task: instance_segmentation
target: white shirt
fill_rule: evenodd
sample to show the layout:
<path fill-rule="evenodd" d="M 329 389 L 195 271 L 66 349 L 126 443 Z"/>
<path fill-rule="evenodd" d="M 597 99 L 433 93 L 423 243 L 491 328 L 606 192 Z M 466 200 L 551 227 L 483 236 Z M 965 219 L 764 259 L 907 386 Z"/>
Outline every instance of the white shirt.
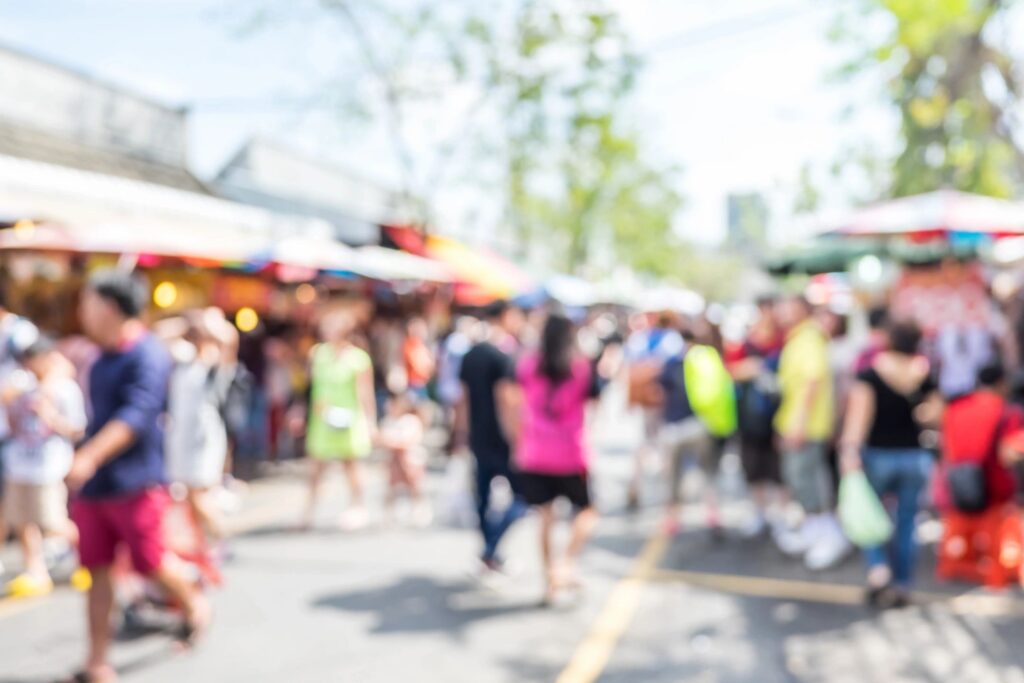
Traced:
<path fill-rule="evenodd" d="M 70 470 L 75 448 L 71 440 L 52 432 L 42 424 L 31 408 L 32 403 L 40 396 L 40 390 L 34 378 L 23 370 L 19 370 L 15 380 L 19 383 L 25 382 L 27 390 L 12 404 L 9 415 L 12 433 L 4 452 L 4 465 L 5 479 L 22 483 L 40 485 L 61 483 Z M 84 429 L 86 425 L 85 403 L 82 393 L 76 382 L 70 378 L 52 382 L 47 389 L 47 395 L 60 415 L 77 429 Z"/>

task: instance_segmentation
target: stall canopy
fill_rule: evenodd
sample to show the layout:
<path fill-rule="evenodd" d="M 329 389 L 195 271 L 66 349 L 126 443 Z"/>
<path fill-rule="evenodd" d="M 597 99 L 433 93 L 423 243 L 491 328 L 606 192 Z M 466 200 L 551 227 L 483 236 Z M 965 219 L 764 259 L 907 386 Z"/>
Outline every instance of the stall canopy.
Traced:
<path fill-rule="evenodd" d="M 439 261 L 414 255 L 407 252 L 376 246 L 365 246 L 356 248 L 359 272 L 365 276 L 380 280 L 406 280 L 443 283 L 452 281 L 454 277 L 450 268 Z"/>
<path fill-rule="evenodd" d="M 825 232 L 826 235 L 875 238 L 902 237 L 923 241 L 939 238 L 969 240 L 983 237 L 1000 238 L 1024 235 L 1024 202 L 1012 201 L 948 190 L 929 193 L 882 202 L 857 211 Z"/>
<path fill-rule="evenodd" d="M 446 267 L 455 286 L 455 299 L 457 303 L 469 306 L 484 305 L 498 299 L 511 299 L 525 293 L 536 291 L 536 286 L 531 277 L 509 260 L 486 248 L 474 248 L 451 238 L 434 235 L 424 235 L 422 231 L 409 226 L 383 226 L 382 232 L 383 242 L 410 253 L 439 262 Z"/>
<path fill-rule="evenodd" d="M 12 228 L 0 231 L 0 250 L 53 251 L 76 253 L 119 254 L 126 253 L 151 255 L 223 263 L 247 262 L 265 241 L 250 233 L 230 228 L 212 229 L 177 224 L 171 230 L 166 224 L 141 221 L 131 223 L 75 224 L 38 224 L 23 220 Z"/>
<path fill-rule="evenodd" d="M 510 261 L 487 249 L 475 249 L 453 239 L 437 236 L 428 236 L 425 242 L 426 256 L 441 262 L 451 269 L 456 283 L 455 296 L 457 303 L 470 306 L 486 304 L 498 299 L 510 299 L 532 288 L 531 279 L 524 271 Z"/>

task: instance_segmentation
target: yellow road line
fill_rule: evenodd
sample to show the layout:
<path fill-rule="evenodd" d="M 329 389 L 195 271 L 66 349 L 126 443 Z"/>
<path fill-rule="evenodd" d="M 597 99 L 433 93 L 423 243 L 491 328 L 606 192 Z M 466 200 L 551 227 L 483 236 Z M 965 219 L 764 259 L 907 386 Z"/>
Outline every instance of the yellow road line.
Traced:
<path fill-rule="evenodd" d="M 718 574 L 676 570 L 656 570 L 651 577 L 651 582 L 678 582 L 719 592 L 755 597 L 843 605 L 861 605 L 864 601 L 864 587 L 854 585 L 783 579 L 755 576 Z M 1024 603 L 1010 594 L 971 594 L 953 595 L 930 592 L 915 592 L 913 596 L 914 602 L 919 605 L 945 603 L 954 614 L 984 616 L 1007 616 L 1024 614 Z"/>
<path fill-rule="evenodd" d="M 680 582 L 693 586 L 721 592 L 757 597 L 837 604 L 855 605 L 863 603 L 864 591 L 862 587 L 846 584 L 837 584 L 783 579 L 755 576 L 734 575 L 676 570 L 658 570 L 652 577 L 652 581 L 665 582 Z"/>
<path fill-rule="evenodd" d="M 629 574 L 614 587 L 597 619 L 588 634 L 576 650 L 568 665 L 557 679 L 557 683 L 593 683 L 604 670 L 619 640 L 630 624 L 638 608 L 644 587 L 654 573 L 668 546 L 667 537 L 658 535 L 649 540 L 633 565 Z"/>

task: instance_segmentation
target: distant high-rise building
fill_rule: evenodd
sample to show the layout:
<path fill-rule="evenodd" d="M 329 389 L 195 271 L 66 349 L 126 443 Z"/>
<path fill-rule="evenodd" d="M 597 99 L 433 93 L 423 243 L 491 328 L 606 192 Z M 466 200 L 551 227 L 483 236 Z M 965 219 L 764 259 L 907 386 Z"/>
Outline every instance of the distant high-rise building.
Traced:
<path fill-rule="evenodd" d="M 767 239 L 767 230 L 769 218 L 769 212 L 767 203 L 763 195 L 759 193 L 728 194 L 727 201 L 727 242 L 731 247 L 743 250 L 751 250 L 756 249 L 764 245 Z"/>

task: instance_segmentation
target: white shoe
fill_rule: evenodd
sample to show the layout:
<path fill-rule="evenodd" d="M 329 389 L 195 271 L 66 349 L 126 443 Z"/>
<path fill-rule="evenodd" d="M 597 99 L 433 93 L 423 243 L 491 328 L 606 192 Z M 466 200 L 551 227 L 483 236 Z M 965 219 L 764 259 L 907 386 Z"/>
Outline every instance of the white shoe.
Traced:
<path fill-rule="evenodd" d="M 836 566 L 852 551 L 852 545 L 832 519 L 832 523 L 820 534 L 816 543 L 808 551 L 805 557 L 805 566 L 811 571 L 822 571 Z"/>
<path fill-rule="evenodd" d="M 780 551 L 791 557 L 798 557 L 804 555 L 815 545 L 816 535 L 812 520 L 807 520 L 801 525 L 792 529 L 782 527 L 773 532 L 774 540 Z"/>
<path fill-rule="evenodd" d="M 752 539 L 760 537 L 768 528 L 768 523 L 764 516 L 759 513 L 757 513 L 748 520 L 739 530 L 741 537 L 745 539 Z"/>

